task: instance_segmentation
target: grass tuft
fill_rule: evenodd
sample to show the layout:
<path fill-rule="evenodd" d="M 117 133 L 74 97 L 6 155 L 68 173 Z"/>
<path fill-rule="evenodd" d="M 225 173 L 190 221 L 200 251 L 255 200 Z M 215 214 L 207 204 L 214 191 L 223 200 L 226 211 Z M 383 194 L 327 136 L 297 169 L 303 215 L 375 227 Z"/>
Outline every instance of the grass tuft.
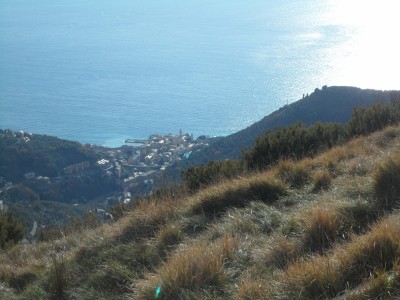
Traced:
<path fill-rule="evenodd" d="M 347 297 L 350 300 L 373 299 L 383 299 L 387 298 L 389 299 L 393 297 L 400 296 L 400 261 L 398 261 L 393 265 L 393 269 L 389 271 L 382 271 L 375 274 L 372 278 L 368 280 L 358 288 L 348 294 Z"/>
<path fill-rule="evenodd" d="M 238 294 L 236 298 L 236 300 L 259 300 L 272 299 L 272 298 L 269 294 L 269 292 L 267 282 L 265 282 L 261 280 L 256 280 L 249 278 L 245 278 L 247 279 L 242 280 L 240 284 Z"/>
<path fill-rule="evenodd" d="M 323 251 L 330 248 L 339 235 L 340 230 L 343 224 L 343 217 L 339 211 L 333 207 L 325 206 L 319 206 L 308 212 L 304 219 L 305 227 L 304 231 L 303 246 L 304 250 L 309 251 Z"/>
<path fill-rule="evenodd" d="M 365 233 L 369 228 L 369 224 L 371 224 L 377 220 L 378 216 L 378 212 L 375 207 L 375 205 L 369 202 L 364 200 L 358 199 L 354 204 L 345 208 L 344 214 L 346 214 L 351 224 L 351 229 L 357 234 L 361 233 Z"/>
<path fill-rule="evenodd" d="M 374 176 L 374 189 L 378 207 L 385 210 L 389 210 L 398 207 L 400 204 L 400 154 L 385 159 L 383 163 L 379 166 Z"/>
<path fill-rule="evenodd" d="M 109 260 L 109 261 L 99 266 L 94 270 L 93 274 L 89 279 L 89 285 L 95 287 L 104 291 L 113 292 L 111 293 L 119 295 L 130 292 L 130 283 L 133 278 L 133 273 L 128 267 L 121 264 L 115 261 Z"/>
<path fill-rule="evenodd" d="M 189 291 L 204 290 L 211 287 L 219 287 L 223 286 L 226 276 L 223 263 L 232 260 L 239 246 L 239 240 L 231 235 L 224 235 L 220 241 L 210 245 L 205 243 L 194 245 L 184 250 L 176 252 L 160 267 L 157 276 L 152 277 L 146 284 L 140 286 L 137 297 L 140 299 L 149 299 L 153 297 L 156 290 L 159 288 L 159 299 L 182 299 L 185 291 Z"/>
<path fill-rule="evenodd" d="M 197 213 L 214 214 L 218 215 L 224 212 L 231 207 L 243 207 L 252 201 L 258 200 L 267 203 L 271 203 L 277 200 L 279 196 L 285 194 L 286 190 L 286 186 L 280 181 L 265 177 L 261 175 L 257 175 L 249 179 L 234 180 L 208 189 L 201 192 L 199 194 L 192 204 L 192 212 Z"/>
<path fill-rule="evenodd" d="M 287 184 L 296 188 L 300 188 L 308 182 L 310 178 L 310 171 L 304 163 L 300 162 L 295 162 L 287 160 L 281 160 L 277 166 L 277 170 L 279 178 L 283 180 Z"/>
<path fill-rule="evenodd" d="M 183 235 L 181 229 L 179 225 L 169 224 L 167 224 L 167 225 L 161 228 L 157 234 L 157 238 L 161 247 L 166 248 L 174 246 L 178 244 L 183 239 Z"/>
<path fill-rule="evenodd" d="M 400 257 L 400 220 L 398 214 L 382 221 L 373 228 L 371 232 L 361 236 L 357 236 L 349 243 L 343 246 L 339 246 L 329 255 L 322 255 L 296 262 L 290 265 L 282 277 L 287 294 L 297 298 L 301 293 L 301 298 L 305 299 L 326 298 L 332 298 L 343 292 L 347 289 L 356 287 L 366 279 L 371 278 L 371 274 L 378 271 L 389 271 L 396 265 Z"/>
<path fill-rule="evenodd" d="M 183 289 L 194 290 L 207 287 L 211 285 L 221 285 L 225 278 L 223 267 L 223 259 L 219 252 L 214 249 L 207 247 L 207 245 L 200 245 L 200 246 L 190 248 L 182 253 L 178 253 L 170 258 L 159 270 L 159 275 L 156 279 L 151 281 L 156 284 L 150 284 L 146 289 L 141 291 L 139 299 L 149 299 L 154 297 L 154 293 L 157 288 L 161 286 L 160 299 L 180 299 L 181 294 Z"/>
<path fill-rule="evenodd" d="M 51 299 L 55 299 L 59 300 L 68 298 L 67 291 L 69 279 L 68 277 L 66 264 L 63 257 L 54 257 L 52 263 L 51 275 L 49 273 L 48 290 Z"/>
<path fill-rule="evenodd" d="M 325 170 L 318 172 L 314 175 L 314 178 L 313 191 L 316 192 L 323 190 L 327 190 L 331 185 L 332 179 L 332 177 L 329 171 Z"/>
<path fill-rule="evenodd" d="M 300 248 L 297 242 L 291 241 L 288 238 L 281 236 L 274 238 L 270 243 L 270 249 L 266 255 L 266 265 L 275 267 L 280 268 L 285 268 L 289 263 L 293 262 L 296 257 L 300 254 Z"/>

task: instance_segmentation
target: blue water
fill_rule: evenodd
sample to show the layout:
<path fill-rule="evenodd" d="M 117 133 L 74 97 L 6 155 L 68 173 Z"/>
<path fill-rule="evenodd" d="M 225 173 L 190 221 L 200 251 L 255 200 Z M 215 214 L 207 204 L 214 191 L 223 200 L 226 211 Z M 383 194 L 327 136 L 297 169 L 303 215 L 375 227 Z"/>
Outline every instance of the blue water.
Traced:
<path fill-rule="evenodd" d="M 398 56 L 398 48 L 386 53 L 375 50 L 360 56 L 359 48 L 369 39 L 364 38 L 365 23 L 343 19 L 343 7 L 327 0 L 280 1 L 254 0 L 169 0 L 0 0 L 0 127 L 52 135 L 87 143 L 111 146 L 122 145 L 125 138 L 144 138 L 154 133 L 178 133 L 180 129 L 195 135 L 217 136 L 230 134 L 246 127 L 287 103 L 293 102 L 322 85 L 354 85 L 367 88 L 399 88 L 393 80 L 379 80 L 389 64 L 389 60 L 369 67 L 369 77 L 363 68 L 366 59 Z"/>

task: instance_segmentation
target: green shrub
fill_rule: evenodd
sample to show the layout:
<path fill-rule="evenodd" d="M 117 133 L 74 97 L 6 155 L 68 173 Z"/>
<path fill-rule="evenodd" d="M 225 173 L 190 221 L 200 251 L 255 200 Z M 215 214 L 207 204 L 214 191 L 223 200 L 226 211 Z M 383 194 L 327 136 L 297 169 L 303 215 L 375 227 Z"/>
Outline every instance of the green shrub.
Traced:
<path fill-rule="evenodd" d="M 202 165 L 194 167 L 191 167 L 181 173 L 185 186 L 190 192 L 194 192 L 202 188 L 222 180 L 223 179 L 230 179 L 236 177 L 236 176 L 245 172 L 245 168 L 243 162 L 236 160 L 229 160 L 225 161 L 217 162 L 211 161 L 206 165 Z"/>
<path fill-rule="evenodd" d="M 349 123 L 348 128 L 351 136 L 368 134 L 382 129 L 389 125 L 397 124 L 400 120 L 400 95 L 396 94 L 392 94 L 392 101 L 388 104 L 377 103 L 367 108 L 363 107 L 355 108 L 353 111 L 352 117 Z"/>
<path fill-rule="evenodd" d="M 378 103 L 367 108 L 363 107 L 354 109 L 351 119 L 347 125 L 326 123 L 322 123 L 318 122 L 312 125 L 307 126 L 302 123 L 297 123 L 287 127 L 282 127 L 271 130 L 258 137 L 252 147 L 242 153 L 240 159 L 215 162 L 211 162 L 206 165 L 192 167 L 187 170 L 182 172 L 182 177 L 187 188 L 193 192 L 201 188 L 208 186 L 225 178 L 233 178 L 246 172 L 254 170 L 262 170 L 267 168 L 281 159 L 300 159 L 309 156 L 316 155 L 322 151 L 344 143 L 354 136 L 368 134 L 390 125 L 394 125 L 400 123 L 400 94 L 393 93 L 391 102 L 387 104 Z M 388 135 L 393 136 L 393 132 Z"/>
<path fill-rule="evenodd" d="M 253 148 L 245 152 L 242 158 L 249 169 L 263 169 L 280 159 L 287 158 L 292 158 L 299 159 L 307 156 L 311 156 L 317 154 L 322 150 L 339 144 L 347 139 L 347 135 L 345 126 L 338 124 L 323 124 L 319 122 L 307 127 L 302 123 L 298 123 L 288 127 L 275 129 L 275 131 L 269 131 L 257 139 Z"/>
<path fill-rule="evenodd" d="M 5 248 L 11 246 L 20 241 L 23 237 L 25 229 L 23 224 L 13 217 L 13 213 L 9 212 L 5 214 L 0 210 L 0 248 Z"/>

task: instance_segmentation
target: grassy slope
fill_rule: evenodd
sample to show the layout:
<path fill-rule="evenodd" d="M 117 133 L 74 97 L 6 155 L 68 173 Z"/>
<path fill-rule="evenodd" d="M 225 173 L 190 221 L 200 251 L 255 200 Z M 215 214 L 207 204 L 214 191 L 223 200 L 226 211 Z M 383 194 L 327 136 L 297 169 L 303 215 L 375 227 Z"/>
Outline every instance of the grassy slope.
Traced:
<path fill-rule="evenodd" d="M 374 177 L 389 157 L 400 157 L 400 127 L 391 127 L 370 136 L 353 140 L 344 146 L 335 148 L 315 158 L 296 162 L 284 161 L 268 171 L 216 185 L 191 196 L 182 194 L 144 202 L 118 222 L 52 242 L 33 245 L 19 245 L 0 255 L 0 294 L 7 299 L 198 299 L 295 299 L 332 298 L 343 293 L 350 299 L 367 299 L 378 297 L 400 296 L 400 214 L 377 201 L 382 194 L 374 185 Z M 397 160 L 393 158 L 391 165 L 395 165 Z"/>

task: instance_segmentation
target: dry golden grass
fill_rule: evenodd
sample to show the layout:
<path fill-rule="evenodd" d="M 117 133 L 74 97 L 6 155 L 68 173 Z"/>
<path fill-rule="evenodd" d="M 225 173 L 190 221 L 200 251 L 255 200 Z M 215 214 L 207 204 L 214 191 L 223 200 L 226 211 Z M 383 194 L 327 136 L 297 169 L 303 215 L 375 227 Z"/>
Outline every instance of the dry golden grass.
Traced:
<path fill-rule="evenodd" d="M 388 144 L 394 140 L 400 135 L 400 131 L 398 127 L 394 126 L 389 126 L 382 131 L 382 134 L 379 135 L 375 142 L 376 145 L 381 148 L 385 148 Z"/>
<path fill-rule="evenodd" d="M 318 156 L 313 161 L 318 162 L 331 173 L 334 177 L 341 174 L 339 166 L 341 162 L 366 156 L 370 155 L 375 155 L 380 151 L 375 142 L 383 134 L 379 132 L 371 136 L 355 138 L 351 140 L 347 143 L 341 146 L 337 146 Z"/>
<path fill-rule="evenodd" d="M 282 160 L 278 163 L 277 167 L 277 174 L 280 179 L 290 186 L 297 188 L 299 188 L 306 184 L 310 178 L 310 171 L 308 167 L 304 161 L 299 162 L 295 162 L 288 160 Z"/>
<path fill-rule="evenodd" d="M 282 236 L 277 236 L 270 240 L 268 244 L 269 244 L 269 249 L 266 251 L 264 261 L 265 259 L 265 265 L 269 267 L 284 268 L 292 262 L 299 256 L 300 256 L 302 251 L 301 246 L 299 242 L 295 240 L 290 240 L 286 237 Z"/>
<path fill-rule="evenodd" d="M 211 232 L 211 236 L 219 237 L 225 234 L 229 234 L 251 236 L 256 236 L 260 234 L 268 234 L 272 232 L 281 225 L 283 217 L 282 213 L 274 207 L 258 201 L 250 202 L 245 208 L 234 208 L 230 209 L 215 223 L 209 228 L 209 232 Z"/>
<path fill-rule="evenodd" d="M 286 191 L 286 187 L 282 182 L 271 177 L 268 177 L 264 174 L 257 174 L 247 178 L 233 180 L 229 182 L 222 183 L 218 185 L 202 191 L 192 198 L 190 208 L 193 213 L 202 213 L 215 215 L 221 214 L 231 207 L 243 207 L 252 201 L 260 201 L 268 203 L 272 203 L 279 198 L 279 196 L 284 195 Z"/>
<path fill-rule="evenodd" d="M 251 278 L 246 278 L 241 281 L 236 299 L 237 300 L 262 300 L 273 299 L 271 295 L 269 294 L 268 283 L 266 280 L 255 279 Z"/>
<path fill-rule="evenodd" d="M 182 299 L 185 290 L 190 290 L 205 289 L 224 285 L 225 278 L 224 261 L 232 259 L 239 245 L 239 241 L 234 236 L 224 236 L 219 242 L 210 244 L 203 242 L 199 244 L 195 244 L 183 250 L 179 250 L 172 255 L 159 269 L 156 275 L 150 277 L 147 281 L 143 282 L 138 286 L 137 299 L 148 299 L 153 298 L 157 288 L 160 288 L 160 294 L 159 299 Z"/>
<path fill-rule="evenodd" d="M 219 183 L 192 196 L 168 194 L 143 201 L 114 224 L 105 225 L 54 241 L 30 245 L 20 245 L 0 254 L 0 280 L 5 283 L 0 288 L 8 298 L 39 299 L 58 297 L 97 299 L 154 299 L 159 291 L 159 299 L 240 299 L 301 298 L 306 299 L 335 297 L 346 290 L 346 296 L 358 299 L 395 295 L 399 288 L 399 263 L 400 217 L 396 210 L 377 210 L 372 201 L 379 198 L 373 187 L 372 170 L 386 157 L 395 157 L 400 145 L 400 126 L 369 136 L 355 139 L 318 156 L 298 162 L 285 161 L 265 172 L 250 175 L 244 178 Z M 329 183 L 330 189 L 320 189 L 318 193 L 311 193 L 312 187 L 298 188 L 308 183 L 308 178 L 316 178 L 320 172 L 329 174 L 333 180 Z M 393 214 L 370 229 L 371 223 L 384 214 Z M 53 257 L 63 257 L 62 263 L 55 265 Z M 395 164 L 383 164 L 387 169 Z M 397 171 L 390 176 L 399 177 Z M 382 166 L 375 173 L 383 172 Z M 51 278 L 56 273 L 58 279 Z"/>
<path fill-rule="evenodd" d="M 313 186 L 312 190 L 315 192 L 328 189 L 331 185 L 332 181 L 332 177 L 329 171 L 325 170 L 323 170 L 314 174 L 313 179 Z"/>
<path fill-rule="evenodd" d="M 179 224 L 175 224 L 171 223 L 173 224 L 168 224 L 161 228 L 156 235 L 156 239 L 157 238 L 160 245 L 162 248 L 173 246 L 178 244 L 183 238 L 183 234 Z"/>
<path fill-rule="evenodd" d="M 346 298 L 350 300 L 375 299 L 383 299 L 387 298 L 390 299 L 397 296 L 398 298 L 400 295 L 400 263 L 398 260 L 394 265 L 392 271 L 375 272 L 371 278 L 362 284 L 357 288 L 351 291 L 346 294 Z"/>
<path fill-rule="evenodd" d="M 182 199 L 178 198 L 179 199 L 164 199 L 161 201 L 155 199 L 151 201 L 141 201 L 132 213 L 128 220 L 126 220 L 127 224 L 125 225 L 120 233 L 119 238 L 123 241 L 138 240 L 147 236 L 153 235 L 158 228 L 174 218 L 177 212 L 181 207 Z"/>
<path fill-rule="evenodd" d="M 231 260 L 233 260 L 236 252 L 238 250 L 241 243 L 240 239 L 232 235 L 225 234 L 222 238 L 217 244 L 217 248 L 219 252 L 220 252 L 224 259 Z"/>
<path fill-rule="evenodd" d="M 384 209 L 389 210 L 395 208 L 400 207 L 400 151 L 394 155 L 387 158 L 381 163 L 374 175 L 374 189 L 378 207 Z"/>
<path fill-rule="evenodd" d="M 337 209 L 336 207 L 323 203 L 309 211 L 305 211 L 303 219 L 304 225 L 304 229 L 302 242 L 304 250 L 309 251 L 323 251 L 331 247 L 332 245 L 337 239 L 340 234 L 340 231 L 345 222 L 344 217 Z"/>
<path fill-rule="evenodd" d="M 95 256 L 116 244 L 133 240 L 139 240 L 146 237 L 153 237 L 158 228 L 175 217 L 175 213 L 180 206 L 179 203 L 182 199 L 163 199 L 162 201 L 154 199 L 150 201 L 139 203 L 136 209 L 121 219 L 116 223 L 111 225 L 106 224 L 94 229 L 88 230 L 53 241 L 45 242 L 29 245 L 18 245 L 0 256 L 0 280 L 7 282 L 16 290 L 21 290 L 33 282 L 38 281 L 39 275 L 54 267 L 54 257 L 63 257 L 63 261 L 77 261 L 89 267 L 92 271 L 96 270 L 96 264 L 99 258 Z M 59 291 L 54 293 L 61 297 L 61 289 L 57 288 L 57 284 L 62 280 L 56 280 L 53 285 L 56 288 L 46 288 L 49 294 L 53 294 L 52 290 Z M 54 279 L 50 274 L 44 274 L 45 277 L 49 277 L 49 282 Z M 144 251 L 143 255 L 147 255 Z M 59 276 L 55 278 L 63 278 Z"/>
<path fill-rule="evenodd" d="M 326 256 L 318 256 L 290 264 L 282 279 L 289 295 L 305 299 L 324 298 L 334 297 L 348 288 L 356 287 L 365 279 L 370 278 L 371 274 L 378 270 L 391 270 L 400 257 L 400 219 L 398 213 L 380 222 L 367 234 L 360 236 L 355 236 L 352 241 L 345 245 L 339 246 L 330 254 Z"/>
<path fill-rule="evenodd" d="M 53 265 L 51 269 L 52 277 L 51 275 L 48 284 L 48 290 L 51 299 L 67 299 L 67 292 L 68 286 L 70 279 L 68 276 L 66 265 L 63 257 L 57 257 L 53 259 Z"/>

